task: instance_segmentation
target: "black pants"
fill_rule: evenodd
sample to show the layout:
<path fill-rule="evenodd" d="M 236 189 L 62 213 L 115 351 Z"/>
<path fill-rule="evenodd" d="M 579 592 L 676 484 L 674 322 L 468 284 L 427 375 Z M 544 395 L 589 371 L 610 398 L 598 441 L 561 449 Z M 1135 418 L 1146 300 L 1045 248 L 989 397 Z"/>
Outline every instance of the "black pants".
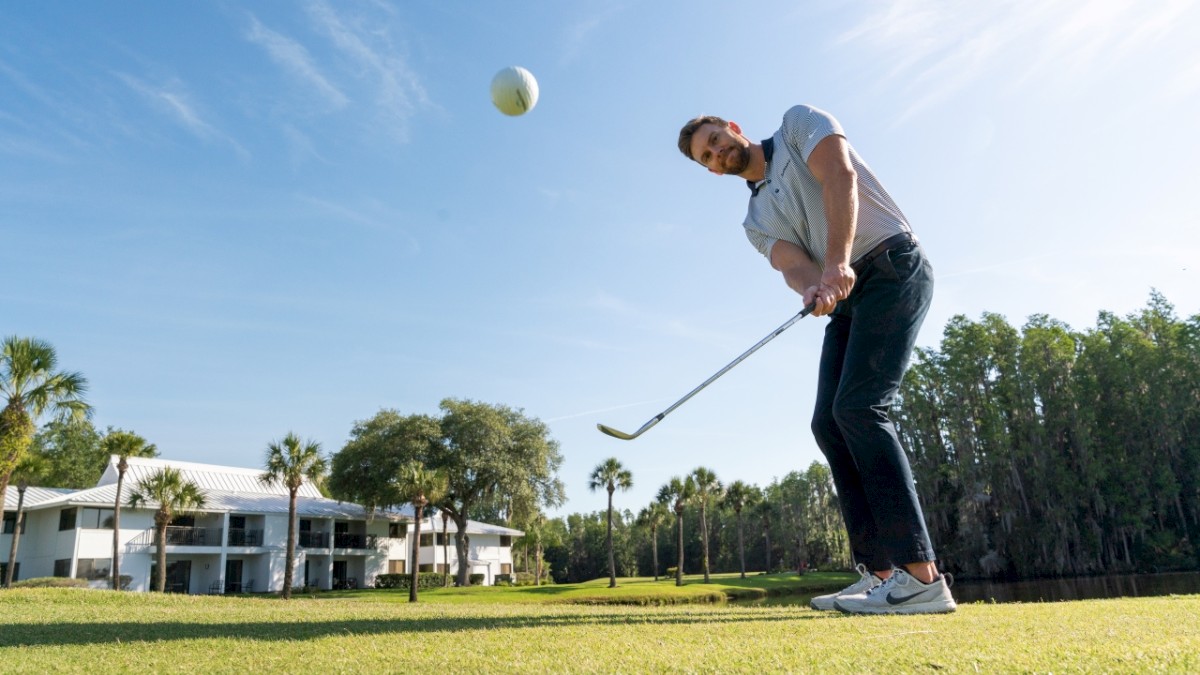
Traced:
<path fill-rule="evenodd" d="M 901 244 L 878 256 L 860 275 L 852 293 L 833 310 L 825 334 L 819 372 L 818 391 L 812 431 L 830 466 L 855 560 L 873 570 L 884 570 L 910 563 L 936 560 L 915 489 L 911 469 L 888 412 L 901 383 L 933 293 L 933 271 L 917 242 Z"/>

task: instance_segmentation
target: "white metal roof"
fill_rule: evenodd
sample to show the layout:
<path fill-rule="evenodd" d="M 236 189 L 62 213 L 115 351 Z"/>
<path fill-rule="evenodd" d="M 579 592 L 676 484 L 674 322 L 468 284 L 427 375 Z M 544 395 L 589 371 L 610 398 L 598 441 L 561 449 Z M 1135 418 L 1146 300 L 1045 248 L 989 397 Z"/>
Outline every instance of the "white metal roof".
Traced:
<path fill-rule="evenodd" d="M 122 505 L 126 504 L 139 481 L 166 467 L 178 469 L 186 480 L 195 483 L 205 497 L 203 511 L 212 513 L 267 514 L 287 513 L 289 509 L 289 495 L 286 487 L 278 483 L 264 485 L 258 478 L 264 470 L 230 467 L 152 458 L 127 458 L 127 469 L 122 487 Z M 24 506 L 27 511 L 75 506 L 112 507 L 116 501 L 118 472 L 115 466 L 119 459 L 115 454 L 96 487 L 83 490 L 27 487 Z M 297 512 L 299 516 L 360 519 L 368 516 L 362 505 L 325 498 L 311 481 L 306 480 L 297 495 Z M 413 510 L 410 506 L 377 511 L 372 516 L 390 520 L 413 520 Z M 6 493 L 5 510 L 15 510 L 18 494 L 13 486 Z"/>
<path fill-rule="evenodd" d="M 26 509 L 44 502 L 52 500 L 66 494 L 77 491 L 65 488 L 43 488 L 30 486 L 26 490 L 22 507 Z M 18 488 L 13 485 L 9 485 L 5 495 L 4 511 L 16 511 L 20 497 Z"/>
<path fill-rule="evenodd" d="M 524 536 L 524 531 L 468 519 L 467 524 L 467 534 L 483 534 L 506 535 L 517 537 Z M 422 520 L 421 529 L 423 533 L 443 531 L 443 523 L 440 515 Z M 457 532 L 457 525 L 453 519 L 447 519 L 446 524 L 446 530 L 448 534 Z"/>
<path fill-rule="evenodd" d="M 134 484 L 163 468 L 169 467 L 181 471 L 184 479 L 194 483 L 203 490 L 219 490 L 244 494 L 288 494 L 288 489 L 280 483 L 263 484 L 258 478 L 264 473 L 264 469 L 239 468 L 155 458 L 145 458 L 129 457 L 127 461 L 126 484 Z M 120 458 L 114 454 L 96 486 L 102 486 L 116 483 L 118 479 L 117 463 Z M 298 493 L 300 497 L 322 497 L 320 490 L 306 478 Z"/>

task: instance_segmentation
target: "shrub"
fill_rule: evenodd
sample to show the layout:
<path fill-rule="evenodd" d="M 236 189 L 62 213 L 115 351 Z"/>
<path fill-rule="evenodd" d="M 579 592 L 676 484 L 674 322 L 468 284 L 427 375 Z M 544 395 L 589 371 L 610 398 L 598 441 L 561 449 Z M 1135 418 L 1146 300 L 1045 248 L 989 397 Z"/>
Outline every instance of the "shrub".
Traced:
<path fill-rule="evenodd" d="M 480 573 L 478 574 L 469 574 L 469 585 L 474 586 L 480 585 L 484 582 L 485 574 Z"/>
<path fill-rule="evenodd" d="M 494 585 L 513 586 L 513 576 L 510 574 L 497 574 L 494 579 Z"/>
<path fill-rule="evenodd" d="M 411 581 L 411 574 L 406 573 L 402 574 L 380 574 L 375 577 L 375 588 L 382 589 L 409 589 Z M 445 585 L 446 575 L 442 573 L 432 572 L 423 572 L 418 574 L 418 589 L 437 588 Z"/>
<path fill-rule="evenodd" d="M 673 579 L 675 578 L 678 568 L 676 567 L 668 567 L 666 571 L 666 577 Z"/>
<path fill-rule="evenodd" d="M 12 583 L 12 588 L 88 588 L 89 584 L 87 580 L 81 579 L 62 577 L 39 577 Z"/>

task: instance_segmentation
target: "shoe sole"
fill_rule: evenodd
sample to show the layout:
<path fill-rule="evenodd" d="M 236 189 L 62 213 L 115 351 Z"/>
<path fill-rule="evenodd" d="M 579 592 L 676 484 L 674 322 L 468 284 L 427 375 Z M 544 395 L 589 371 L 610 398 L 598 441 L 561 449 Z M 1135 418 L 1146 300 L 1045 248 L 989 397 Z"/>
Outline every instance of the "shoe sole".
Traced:
<path fill-rule="evenodd" d="M 866 607 L 855 609 L 849 609 L 835 601 L 834 606 L 836 610 L 846 614 L 862 614 L 883 615 L 906 614 L 931 614 L 952 613 L 956 611 L 957 605 L 953 604 L 947 605 L 943 604 L 931 605 L 915 605 L 907 607 L 890 607 L 884 608 Z"/>

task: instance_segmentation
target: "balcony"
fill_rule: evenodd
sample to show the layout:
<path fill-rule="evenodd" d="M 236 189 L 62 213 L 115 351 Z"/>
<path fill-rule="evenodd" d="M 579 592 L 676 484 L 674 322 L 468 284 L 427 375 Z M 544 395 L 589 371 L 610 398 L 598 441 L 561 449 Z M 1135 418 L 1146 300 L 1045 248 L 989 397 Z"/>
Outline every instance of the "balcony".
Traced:
<path fill-rule="evenodd" d="M 372 549 L 377 548 L 379 537 L 375 535 L 342 533 L 336 533 L 334 536 L 334 548 L 345 549 Z"/>
<path fill-rule="evenodd" d="M 238 546 L 255 547 L 263 545 L 263 530 L 259 529 L 236 529 L 230 528 L 227 543 L 230 546 Z"/>
<path fill-rule="evenodd" d="M 299 531 L 298 545 L 303 548 L 328 548 L 330 535 L 325 532 Z"/>
<path fill-rule="evenodd" d="M 170 526 L 166 528 L 164 543 L 169 546 L 221 546 L 223 532 L 223 528 L 205 528 Z M 133 546 L 153 546 L 155 542 L 155 529 L 150 529 L 143 532 L 129 543 Z"/>

